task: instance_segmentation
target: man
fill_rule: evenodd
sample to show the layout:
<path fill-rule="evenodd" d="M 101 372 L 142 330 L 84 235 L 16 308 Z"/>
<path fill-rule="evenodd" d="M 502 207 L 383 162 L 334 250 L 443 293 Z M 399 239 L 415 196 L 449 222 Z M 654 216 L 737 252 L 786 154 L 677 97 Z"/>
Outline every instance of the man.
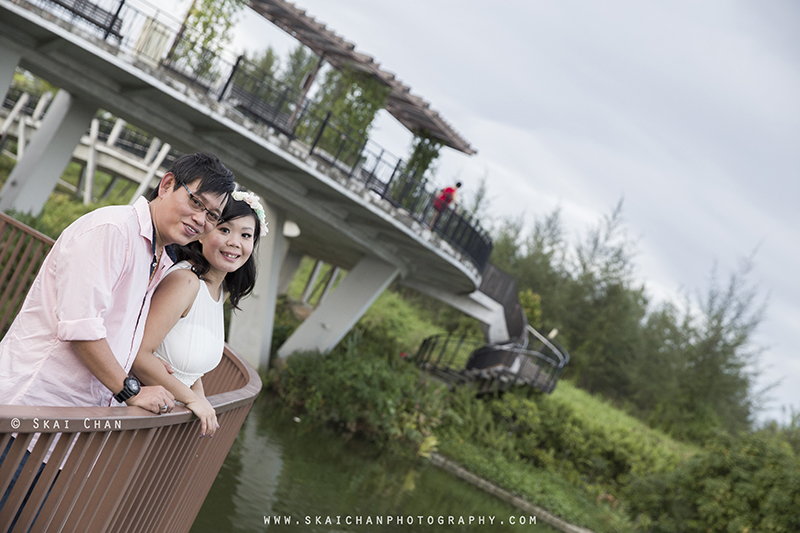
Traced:
<path fill-rule="evenodd" d="M 234 175 L 212 154 L 198 153 L 179 158 L 162 179 L 150 202 L 141 197 L 131 206 L 114 206 L 98 209 L 80 218 L 63 231 L 43 264 L 20 311 L 0 345 L 0 404 L 50 406 L 111 406 L 113 399 L 157 413 L 170 412 L 174 405 L 174 397 L 161 386 L 144 387 L 128 374 L 140 344 L 153 291 L 171 263 L 170 244 L 185 244 L 198 239 L 213 229 L 234 186 Z"/>

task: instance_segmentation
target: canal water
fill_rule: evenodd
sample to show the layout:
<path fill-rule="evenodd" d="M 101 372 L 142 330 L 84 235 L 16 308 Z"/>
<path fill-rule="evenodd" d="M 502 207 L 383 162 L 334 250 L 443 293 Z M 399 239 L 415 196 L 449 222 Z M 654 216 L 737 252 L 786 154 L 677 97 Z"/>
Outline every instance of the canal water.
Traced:
<path fill-rule="evenodd" d="M 192 533 L 287 531 L 332 532 L 395 532 L 435 531 L 458 532 L 555 532 L 539 520 L 535 526 L 529 515 L 420 459 L 404 457 L 380 449 L 373 444 L 357 438 L 348 439 L 332 428 L 315 426 L 284 411 L 263 392 L 250 412 L 191 529 Z"/>

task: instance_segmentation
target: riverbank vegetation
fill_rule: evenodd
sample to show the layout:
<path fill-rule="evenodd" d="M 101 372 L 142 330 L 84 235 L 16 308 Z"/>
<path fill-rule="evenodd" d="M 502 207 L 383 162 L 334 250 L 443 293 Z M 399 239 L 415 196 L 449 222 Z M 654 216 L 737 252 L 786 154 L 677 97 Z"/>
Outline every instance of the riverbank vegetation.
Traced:
<path fill-rule="evenodd" d="M 562 381 L 551 396 L 520 388 L 501 396 L 479 399 L 466 387 L 453 391 L 419 371 L 403 352 L 391 328 L 381 327 L 381 305 L 372 308 L 355 330 L 330 355 L 300 354 L 273 368 L 268 378 L 269 390 L 306 417 L 338 426 L 346 434 L 359 433 L 392 450 L 405 450 L 399 443 L 412 443 L 420 456 L 436 449 L 475 473 L 570 522 L 598 531 L 746 531 L 727 527 L 743 523 L 750 530 L 793 531 L 800 527 L 798 517 L 787 511 L 800 503 L 799 418 L 790 427 L 769 426 L 758 431 L 731 436 L 720 431 L 702 444 L 677 440 L 614 407 L 610 402 Z"/>
<path fill-rule="evenodd" d="M 783 428 L 774 423 L 758 430 L 753 423 L 762 398 L 754 387 L 759 349 L 751 340 L 762 316 L 765 303 L 747 277 L 749 261 L 744 261 L 724 283 L 714 271 L 706 294 L 692 298 L 685 294 L 680 302 L 651 302 L 644 285 L 634 275 L 635 244 L 625 235 L 620 205 L 573 247 L 566 241 L 557 211 L 538 222 L 526 237 L 519 222 L 506 222 L 498 231 L 492 261 L 516 276 L 524 305 L 538 327 L 546 331 L 556 328 L 573 361 L 552 396 L 521 389 L 496 397 L 477 399 L 467 388 L 452 392 L 401 360 L 400 352 L 414 350 L 402 341 L 416 337 L 393 316 L 415 317 L 414 325 L 428 321 L 446 331 L 455 331 L 453 319 L 440 323 L 437 304 L 398 286 L 384 296 L 393 300 L 393 308 L 384 316 L 380 298 L 359 324 L 356 332 L 326 358 L 305 354 L 272 371 L 271 388 L 293 406 L 350 431 L 362 430 L 382 442 L 409 440 L 426 450 L 433 441 L 441 452 L 476 473 L 571 522 L 600 531 L 800 531 L 800 516 L 790 511 L 800 503 L 800 416 Z M 372 412 L 381 405 L 394 420 L 380 420 L 385 432 L 371 427 Z M 359 404 L 359 390 L 368 382 L 371 393 Z M 391 400 L 376 398 L 385 388 Z M 462 316 L 459 326 L 471 327 Z"/>

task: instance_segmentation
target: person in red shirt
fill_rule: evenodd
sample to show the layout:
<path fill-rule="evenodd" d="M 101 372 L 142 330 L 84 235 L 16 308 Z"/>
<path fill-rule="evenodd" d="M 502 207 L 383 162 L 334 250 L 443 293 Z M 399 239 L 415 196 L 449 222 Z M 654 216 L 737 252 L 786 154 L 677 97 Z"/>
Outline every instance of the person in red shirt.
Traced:
<path fill-rule="evenodd" d="M 449 206 L 455 203 L 458 189 L 462 186 L 462 182 L 457 182 L 454 187 L 448 187 L 441 190 L 433 201 L 433 205 L 435 212 L 432 220 L 430 224 L 430 229 L 433 229 L 441 213 Z"/>

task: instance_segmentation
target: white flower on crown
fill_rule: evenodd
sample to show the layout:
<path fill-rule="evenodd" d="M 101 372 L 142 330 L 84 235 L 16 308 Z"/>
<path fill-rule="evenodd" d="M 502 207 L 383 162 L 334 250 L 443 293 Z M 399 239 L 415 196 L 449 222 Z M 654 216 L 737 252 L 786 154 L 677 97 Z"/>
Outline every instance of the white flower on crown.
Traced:
<path fill-rule="evenodd" d="M 249 191 L 235 191 L 231 194 L 233 199 L 239 201 L 243 201 L 249 205 L 251 209 L 255 212 L 259 220 L 261 228 L 260 236 L 264 236 L 268 234 L 268 224 L 265 217 L 265 212 L 258 196 Z"/>

